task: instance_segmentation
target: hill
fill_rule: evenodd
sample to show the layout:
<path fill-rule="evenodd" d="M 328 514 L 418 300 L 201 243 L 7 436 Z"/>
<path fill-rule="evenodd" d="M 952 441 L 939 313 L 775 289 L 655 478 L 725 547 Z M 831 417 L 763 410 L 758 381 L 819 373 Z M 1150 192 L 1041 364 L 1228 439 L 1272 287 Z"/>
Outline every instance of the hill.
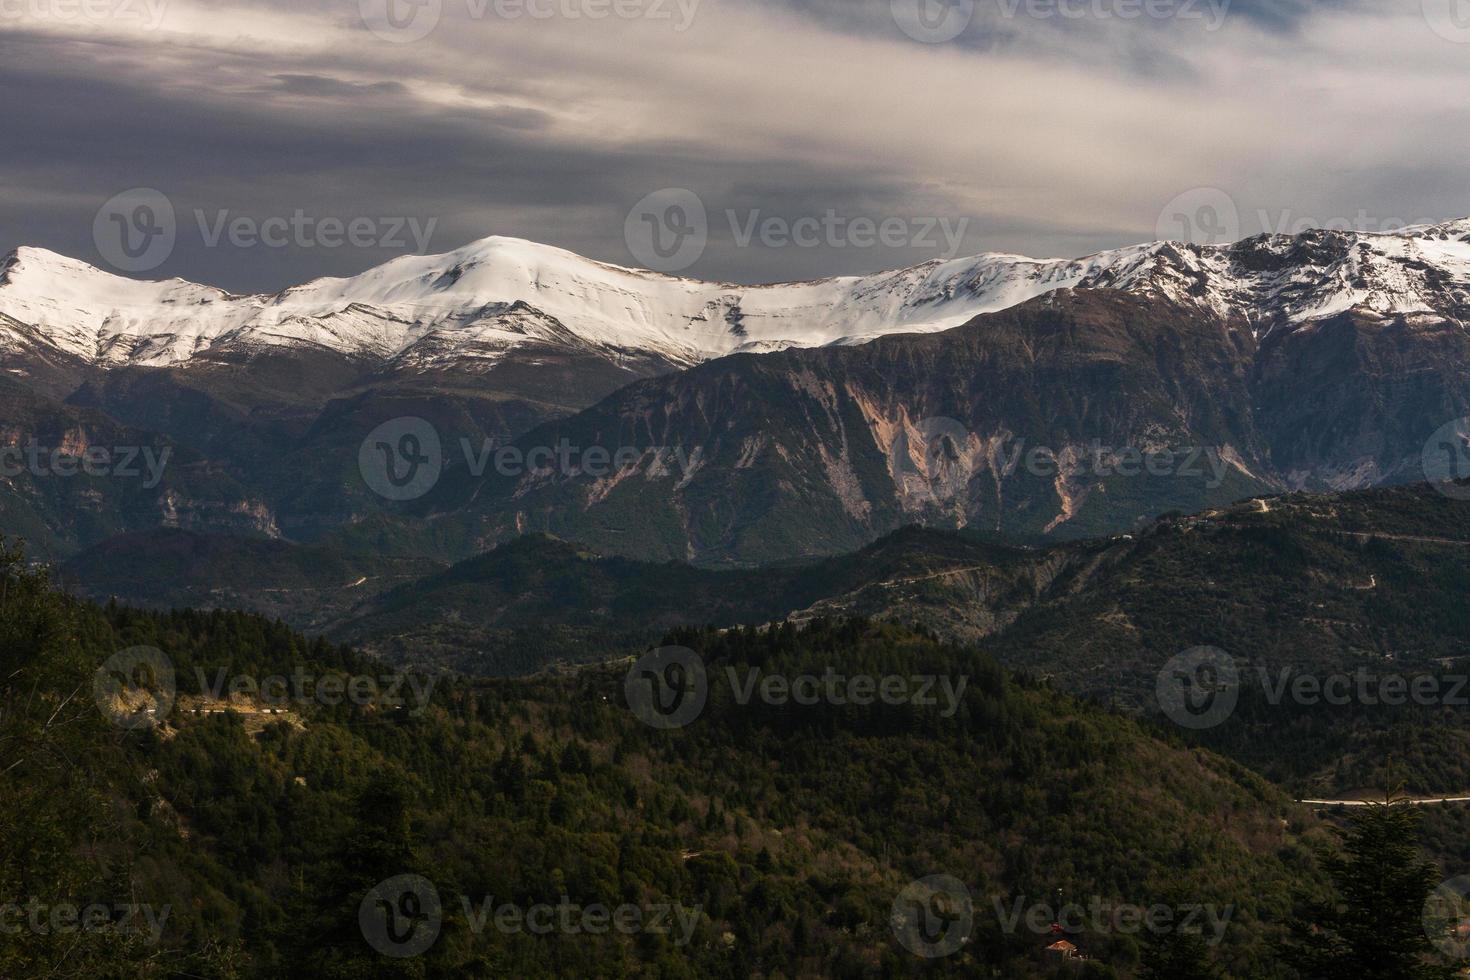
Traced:
<path fill-rule="evenodd" d="M 1154 734 L 1133 720 L 1012 677 L 976 652 L 895 627 L 849 619 L 766 631 L 679 631 L 667 638 L 702 658 L 710 680 L 704 712 L 685 727 L 664 731 L 641 722 L 623 701 L 627 664 L 514 680 L 418 679 L 401 711 L 388 696 L 330 702 L 326 676 L 394 677 L 385 667 L 255 617 L 223 612 L 147 613 L 68 602 L 10 564 L 0 648 L 8 681 L 0 737 L 21 748 L 7 770 L 0 877 L 10 889 L 50 891 L 39 900 L 126 903 L 171 911 L 154 942 L 101 935 L 0 937 L 0 971 L 19 976 L 67 961 L 132 976 L 365 976 L 405 969 L 425 975 L 625 975 L 648 971 L 683 976 L 1044 975 L 1052 900 L 1211 909 L 1222 926 L 1210 956 L 1233 977 L 1279 976 L 1271 951 L 1300 897 L 1319 888 L 1312 820 L 1269 784 L 1226 759 Z M 151 644 L 175 669 L 178 702 L 139 727 L 117 729 L 90 699 L 71 696 L 109 657 Z M 742 694 L 750 670 L 765 676 L 941 677 L 955 695 L 938 711 L 918 697 L 880 703 L 780 703 Z M 896 903 L 916 881 L 944 874 L 960 882 L 974 901 L 971 939 L 940 958 L 909 953 L 891 927 Z M 683 911 L 688 930 L 534 934 L 484 926 L 483 903 L 521 908 L 606 905 Z M 430 881 L 440 902 L 418 910 L 438 927 L 435 942 L 415 960 L 383 959 L 358 914 L 380 883 L 407 873 Z M 211 712 L 208 679 L 231 676 L 308 678 L 277 721 L 246 725 L 241 707 Z M 1080 918 L 1072 938 L 1112 976 L 1130 976 L 1149 938 L 1112 929 L 1106 918 Z M 1037 929 L 1006 911 L 1040 908 Z"/>

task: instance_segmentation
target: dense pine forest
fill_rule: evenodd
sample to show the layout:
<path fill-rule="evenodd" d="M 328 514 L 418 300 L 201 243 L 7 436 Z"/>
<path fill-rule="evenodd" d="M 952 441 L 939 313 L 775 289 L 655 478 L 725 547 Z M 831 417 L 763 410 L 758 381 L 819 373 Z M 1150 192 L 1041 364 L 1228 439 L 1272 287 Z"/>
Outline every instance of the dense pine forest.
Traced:
<path fill-rule="evenodd" d="M 628 662 L 561 669 L 525 679 L 411 676 L 257 616 L 226 612 L 147 612 L 68 599 L 9 550 L 0 581 L 0 659 L 3 663 L 0 889 L 11 903 L 0 937 L 0 977 L 728 976 L 1301 977 L 1364 938 L 1326 930 L 1346 897 L 1334 833 L 1257 774 L 1164 728 L 1077 699 L 918 628 L 853 618 L 727 630 L 681 628 L 664 640 L 699 657 L 709 681 L 701 713 L 680 728 L 646 725 L 625 700 Z M 953 697 L 864 704 L 750 696 L 757 679 L 833 674 L 941 680 Z M 123 704 L 105 678 L 119 651 L 158 650 L 173 676 L 167 699 Z M 372 924 L 383 885 L 410 876 L 431 902 L 403 906 L 434 934 L 421 952 Z M 937 880 L 964 914 L 913 937 L 901 921 L 917 886 L 931 909 Z M 584 917 L 545 931 L 530 928 L 536 908 L 637 910 L 616 929 Z M 1407 863 L 1417 877 L 1395 899 L 1415 923 L 1436 873 Z M 1132 927 L 1118 909 L 1169 910 L 1170 924 Z M 1429 948 L 1422 929 L 1398 959 L 1418 963 Z M 1418 828 L 1400 826 L 1389 836 L 1413 856 Z M 1327 951 L 1296 947 L 1310 936 L 1338 937 Z M 139 689 L 163 690 L 156 670 Z M 1071 943 L 1065 962 L 1049 946 Z"/>

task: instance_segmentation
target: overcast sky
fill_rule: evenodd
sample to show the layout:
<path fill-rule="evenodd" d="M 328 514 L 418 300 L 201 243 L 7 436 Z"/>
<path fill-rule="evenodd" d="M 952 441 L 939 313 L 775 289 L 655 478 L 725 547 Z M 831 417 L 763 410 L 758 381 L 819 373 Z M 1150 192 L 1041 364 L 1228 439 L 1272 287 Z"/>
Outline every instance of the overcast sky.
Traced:
<path fill-rule="evenodd" d="M 175 243 L 142 277 L 182 276 L 238 290 L 274 290 L 322 275 L 348 275 L 407 251 L 445 251 L 493 234 L 534 239 L 621 264 L 646 265 L 635 207 L 651 193 L 684 188 L 704 207 L 708 246 L 674 262 L 690 275 L 753 282 L 864 272 L 981 250 L 1067 257 L 1159 237 L 1244 235 L 1309 223 L 1385 225 L 1470 216 L 1470 2 L 1446 0 L 714 0 L 0 0 L 0 253 L 31 243 L 108 266 L 106 201 L 135 187 L 157 190 L 174 210 Z M 275 221 L 269 245 L 220 228 L 236 219 Z M 330 247 L 332 221 L 358 222 L 358 241 Z M 655 220 L 682 226 L 696 215 L 664 209 Z M 888 229 L 874 242 L 863 222 Z"/>

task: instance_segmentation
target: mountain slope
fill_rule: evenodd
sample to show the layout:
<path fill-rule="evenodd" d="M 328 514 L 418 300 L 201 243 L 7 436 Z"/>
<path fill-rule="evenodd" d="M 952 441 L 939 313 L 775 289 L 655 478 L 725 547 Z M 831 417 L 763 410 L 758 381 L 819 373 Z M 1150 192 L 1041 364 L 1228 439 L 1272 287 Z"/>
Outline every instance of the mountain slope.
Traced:
<path fill-rule="evenodd" d="M 988 634 L 1038 598 L 1060 561 L 1052 555 L 988 543 L 978 538 L 910 526 L 857 552 L 807 564 L 752 570 L 715 570 L 602 556 L 562 541 L 533 533 L 443 570 L 426 561 L 343 555 L 326 547 L 170 529 L 120 536 L 79 553 L 58 566 L 58 580 L 70 590 L 102 603 L 112 599 L 143 608 L 239 608 L 283 619 L 295 628 L 323 632 L 394 662 L 441 663 L 476 674 L 516 674 L 652 641 L 672 627 L 762 622 L 829 609 L 849 614 L 891 614 L 896 588 L 941 577 L 965 587 L 969 601 L 915 609 L 915 617 L 935 626 L 934 614 L 945 613 L 945 634 L 969 639 Z"/>
<path fill-rule="evenodd" d="M 1244 319 L 1220 317 L 1199 304 L 1122 291 L 1068 289 L 941 333 L 884 337 L 862 345 L 721 358 L 684 372 L 633 384 L 588 410 L 525 433 L 513 446 L 527 460 L 539 448 L 566 446 L 636 458 L 610 470 L 564 462 L 511 472 L 493 468 L 479 475 L 453 459 L 425 510 L 483 547 L 533 529 L 640 558 L 752 563 L 847 551 L 906 523 L 980 528 L 1016 536 L 1089 536 L 1125 530 L 1168 510 L 1196 511 L 1264 492 L 1298 488 L 1350 488 L 1423 479 L 1425 442 L 1449 422 L 1470 415 L 1470 335 L 1459 322 L 1428 314 L 1384 314 L 1359 308 L 1261 337 Z"/>
<path fill-rule="evenodd" d="M 682 366 L 741 350 L 858 342 L 889 333 L 939 331 L 1058 289 L 1110 288 L 1154 295 L 1250 322 L 1259 334 L 1358 308 L 1381 314 L 1429 313 L 1462 318 L 1470 291 L 1470 220 L 1379 235 L 1314 230 L 1299 236 L 1263 236 L 1223 247 L 1154 242 L 1067 261 L 991 253 L 874 275 L 762 286 L 701 282 L 615 266 L 522 240 L 491 237 L 439 256 L 404 256 L 352 278 L 319 280 L 272 295 L 239 296 L 180 280 L 151 283 L 122 278 L 41 249 L 21 248 L 0 264 L 0 332 L 13 348 L 46 344 L 89 363 L 167 366 L 232 347 L 317 347 L 419 371 L 448 363 L 494 363 L 521 346 L 541 346 L 603 357 L 651 356 Z"/>
<path fill-rule="evenodd" d="M 753 563 L 851 550 L 906 523 L 975 528 L 1025 538 L 1059 533 L 1074 537 L 1125 529 L 1164 511 L 1222 504 L 1279 486 L 1255 422 L 1250 381 L 1254 341 L 1247 330 L 1195 309 L 1114 291 L 1058 292 L 941 334 L 888 337 L 864 345 L 724 358 L 680 374 L 635 384 L 580 414 L 536 428 L 514 443 L 527 457 L 538 446 L 600 447 L 611 455 L 631 448 L 638 460 L 609 474 L 572 466 L 511 473 L 448 467 L 428 506 L 483 546 L 535 529 L 611 552 L 652 559 Z M 1114 472 L 1109 453 L 1130 448 L 1180 452 L 1169 472 Z"/>
<path fill-rule="evenodd" d="M 271 538 L 199 532 L 177 528 L 163 528 L 115 536 L 58 564 L 55 577 L 62 586 L 103 603 L 114 597 L 139 608 L 245 609 L 290 623 L 296 629 L 315 631 L 350 611 L 367 597 L 434 574 L 440 566 L 428 561 L 339 554 L 328 549 Z"/>
<path fill-rule="evenodd" d="M 1302 894 L 1316 896 L 1324 881 L 1310 850 L 1323 830 L 1280 791 L 1230 760 L 1168 740 L 1135 721 L 1011 677 L 980 655 L 897 628 L 854 621 L 772 633 L 691 631 L 672 638 L 705 658 L 712 683 L 703 717 L 675 732 L 640 722 L 624 701 L 626 664 L 506 682 L 420 676 L 388 700 L 296 693 L 264 721 L 261 698 L 232 699 L 232 710 L 193 712 L 214 677 L 393 680 L 383 665 L 243 613 L 151 613 L 63 602 L 4 558 L 0 665 L 9 679 L 0 735 L 12 747 L 0 879 L 59 889 L 58 898 L 170 911 L 151 944 L 90 929 L 0 939 L 0 973 L 33 977 L 76 967 L 85 976 L 452 976 L 870 976 L 1054 976 L 1041 951 L 1057 938 L 1032 915 L 1008 920 L 1007 911 L 1051 903 L 1059 889 L 1079 904 L 1211 907 L 1211 959 L 1232 977 L 1285 978 L 1273 952 Z M 752 670 L 784 675 L 936 676 L 967 681 L 947 715 L 931 705 L 741 704 L 728 677 Z M 114 653 L 148 643 L 173 665 L 177 687 L 151 729 L 118 730 L 86 693 Z M 677 905 L 693 915 L 682 935 L 602 929 L 505 930 L 478 916 L 481 906 Z M 911 880 L 950 874 L 973 899 L 974 925 L 937 959 L 896 940 L 893 913 Z M 417 931 L 374 937 L 361 910 L 380 881 L 413 873 L 434 886 L 443 918 L 417 958 L 386 959 Z M 1130 976 L 1145 940 L 1096 915 L 1067 923 L 1077 946 Z"/>
<path fill-rule="evenodd" d="M 907 523 L 980 528 L 1020 539 L 1094 536 L 1132 528 L 1166 510 L 1194 511 L 1281 488 L 1353 488 L 1420 478 L 1425 441 L 1449 422 L 1470 416 L 1470 335 L 1465 328 L 1470 221 L 1382 236 L 1321 232 L 1254 239 L 1213 249 L 1162 242 L 1066 262 L 991 255 L 859 278 L 755 287 L 702 283 L 609 266 L 529 243 L 490 238 L 445 256 L 403 258 L 350 280 L 325 280 L 272 296 L 238 297 L 183 283 L 134 283 L 37 250 L 20 250 L 0 270 L 0 370 L 41 410 L 17 412 L 7 433 L 16 446 L 64 429 L 75 444 L 95 442 L 85 418 L 186 450 L 232 484 L 226 506 L 248 517 L 233 527 L 360 552 L 459 560 L 531 530 L 632 557 L 744 564 L 845 553 Z M 42 479 L 8 487 L 20 529 L 53 555 L 152 526 L 232 530 L 187 508 L 139 507 L 120 482 L 90 485 L 103 518 L 79 527 L 60 503 L 70 487 Z M 359 465 L 362 441 L 383 422 L 422 417 L 442 436 L 444 476 L 428 497 L 400 505 L 374 494 Z M 505 473 L 473 464 L 515 440 L 517 453 L 568 445 L 637 455 L 598 476 L 577 464 Z M 1123 474 L 1129 454 L 1178 453 L 1171 470 Z M 168 472 L 163 498 L 194 499 Z M 69 420 L 41 431 L 26 421 L 42 413 Z"/>
<path fill-rule="evenodd" d="M 222 544 L 190 569 L 198 587 L 185 591 L 128 580 L 128 557 L 167 570 L 150 555 L 171 543 L 132 539 L 69 562 L 64 578 L 92 596 L 168 606 L 249 578 L 230 595 L 260 611 L 281 608 L 275 595 L 286 585 L 335 613 L 327 632 L 395 663 L 452 667 L 477 674 L 518 675 L 635 650 L 681 625 L 727 627 L 785 619 L 801 624 L 857 615 L 917 627 L 945 639 L 973 644 L 1008 667 L 1045 677 L 1053 687 L 1150 714 L 1157 712 L 1160 673 L 1173 657 L 1193 647 L 1215 647 L 1238 665 L 1238 706 L 1217 726 L 1179 731 L 1266 774 L 1303 797 L 1377 797 L 1401 784 L 1415 794 L 1463 795 L 1470 790 L 1470 727 L 1463 715 L 1470 626 L 1470 507 L 1423 485 L 1354 492 L 1276 496 L 1194 516 L 1165 518 L 1132 535 L 1032 549 L 1000 547 L 967 534 L 908 527 L 857 552 L 806 565 L 720 571 L 594 555 L 567 543 L 532 535 L 384 592 L 389 579 L 346 590 L 357 602 L 323 601 L 321 587 L 344 585 L 336 566 L 359 560 L 286 559 L 272 579 L 253 546 L 236 557 Z M 1416 677 L 1437 695 L 1426 702 L 1380 696 Z M 1438 851 L 1465 860 L 1464 836 L 1445 829 Z M 1324 685 L 1327 696 L 1291 694 L 1301 680 Z"/>

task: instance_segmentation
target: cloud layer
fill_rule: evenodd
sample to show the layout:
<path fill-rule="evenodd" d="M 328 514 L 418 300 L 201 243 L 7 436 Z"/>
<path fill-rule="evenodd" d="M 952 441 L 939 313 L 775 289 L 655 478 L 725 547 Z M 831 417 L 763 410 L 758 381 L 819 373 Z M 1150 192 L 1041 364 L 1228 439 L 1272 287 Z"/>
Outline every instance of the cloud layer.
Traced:
<path fill-rule="evenodd" d="M 350 274 L 403 252 L 396 243 L 326 247 L 294 237 L 282 246 L 209 241 L 206 229 L 222 217 L 438 222 L 429 249 L 439 252 L 494 233 L 532 238 L 613 262 L 640 264 L 624 239 L 628 209 L 660 188 L 689 188 L 707 207 L 710 243 L 688 274 L 750 282 L 870 271 L 936 258 L 946 247 L 896 238 L 870 245 L 825 233 L 800 246 L 758 235 L 742 247 L 740 230 L 778 219 L 966 220 L 963 250 L 1070 256 L 1156 237 L 1183 193 L 1186 213 L 1222 200 L 1235 209 L 1237 234 L 1329 223 L 1374 227 L 1470 214 L 1462 163 L 1470 150 L 1470 107 L 1461 96 L 1470 73 L 1470 24 L 1454 20 L 1451 0 L 1315 3 L 1304 0 L 600 0 L 390 0 L 242 3 L 201 0 L 0 0 L 0 252 L 31 243 L 102 263 L 92 226 L 102 202 L 135 186 L 161 190 L 176 208 L 179 241 L 155 276 L 179 275 L 239 290 L 276 289 L 317 276 Z"/>

